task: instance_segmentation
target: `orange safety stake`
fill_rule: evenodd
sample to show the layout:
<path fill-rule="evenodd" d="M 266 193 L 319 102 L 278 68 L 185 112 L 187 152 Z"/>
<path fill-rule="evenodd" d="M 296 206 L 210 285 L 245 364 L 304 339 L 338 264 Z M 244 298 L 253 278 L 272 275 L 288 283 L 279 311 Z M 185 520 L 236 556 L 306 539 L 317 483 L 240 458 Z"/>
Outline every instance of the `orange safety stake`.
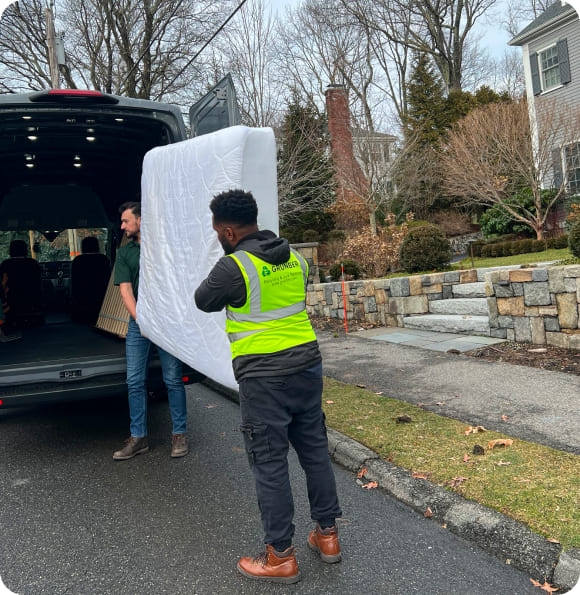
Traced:
<path fill-rule="evenodd" d="M 342 288 L 343 292 L 343 299 L 344 315 L 345 333 L 348 333 L 347 324 L 347 320 L 346 301 L 345 288 L 343 263 L 341 263 Z"/>

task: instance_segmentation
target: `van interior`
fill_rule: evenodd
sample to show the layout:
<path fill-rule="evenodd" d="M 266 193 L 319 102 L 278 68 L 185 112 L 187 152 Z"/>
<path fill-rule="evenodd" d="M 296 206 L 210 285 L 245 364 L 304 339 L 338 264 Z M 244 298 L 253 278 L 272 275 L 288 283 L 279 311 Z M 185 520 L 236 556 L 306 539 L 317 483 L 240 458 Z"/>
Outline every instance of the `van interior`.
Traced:
<path fill-rule="evenodd" d="M 96 330 L 95 324 L 98 313 L 95 297 L 101 302 L 121 238 L 118 207 L 127 200 L 139 200 L 142 161 L 146 152 L 155 147 L 184 139 L 183 126 L 171 111 L 155 110 L 152 102 L 94 100 L 75 102 L 63 97 L 57 102 L 47 100 L 46 96 L 33 102 L 27 95 L 19 105 L 0 103 L 0 152 L 2 163 L 0 182 L 0 271 L 5 271 L 3 288 L 4 334 L 22 335 L 20 339 L 0 345 L 0 366 L 51 360 L 125 353 L 123 341 L 114 335 Z M 86 237 L 92 248 L 83 250 Z"/>

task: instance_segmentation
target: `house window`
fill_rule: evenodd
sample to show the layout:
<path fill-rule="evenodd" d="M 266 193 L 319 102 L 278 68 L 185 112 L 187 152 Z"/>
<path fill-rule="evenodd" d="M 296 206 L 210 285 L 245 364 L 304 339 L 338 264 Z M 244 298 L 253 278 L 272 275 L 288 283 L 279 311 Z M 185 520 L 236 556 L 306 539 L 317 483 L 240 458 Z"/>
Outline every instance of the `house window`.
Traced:
<path fill-rule="evenodd" d="M 542 87 L 544 91 L 560 84 L 560 71 L 557 46 L 555 45 L 540 53 L 540 61 L 542 77 Z"/>
<path fill-rule="evenodd" d="M 553 45 L 538 52 L 530 55 L 530 64 L 533 92 L 534 96 L 548 90 L 571 82 L 571 72 L 568 52 L 567 39 L 562 39 Z"/>
<path fill-rule="evenodd" d="M 565 152 L 566 172 L 569 191 L 574 194 L 580 193 L 580 143 L 577 144 L 566 147 Z"/>

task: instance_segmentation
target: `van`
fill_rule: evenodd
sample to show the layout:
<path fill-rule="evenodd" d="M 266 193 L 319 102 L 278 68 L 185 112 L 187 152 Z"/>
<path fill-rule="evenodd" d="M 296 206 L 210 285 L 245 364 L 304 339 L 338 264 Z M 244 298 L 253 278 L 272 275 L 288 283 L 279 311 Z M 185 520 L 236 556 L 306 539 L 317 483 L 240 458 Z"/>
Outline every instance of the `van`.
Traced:
<path fill-rule="evenodd" d="M 139 200 L 143 157 L 151 148 L 188 139 L 188 134 L 180 110 L 174 106 L 158 102 L 120 97 L 95 91 L 66 89 L 0 96 L 0 262 L 8 259 L 10 246 L 26 244 L 27 260 L 37 261 L 23 276 L 28 280 L 21 302 L 28 304 L 18 316 L 7 314 L 14 326 L 21 339 L 0 343 L 0 408 L 126 393 L 125 339 L 96 325 L 99 312 L 82 306 L 74 271 L 84 238 L 92 238 L 93 253 L 98 252 L 112 270 L 117 250 L 122 240 L 118 209 L 127 200 Z M 190 122 L 195 135 L 239 123 L 232 81 L 228 75 L 191 109 Z M 148 386 L 150 393 L 163 389 L 159 359 L 154 355 L 150 363 Z M 195 382 L 204 377 L 184 365 L 184 382 Z M 87 293 L 99 293 L 99 302 L 113 292 L 110 285 Z"/>

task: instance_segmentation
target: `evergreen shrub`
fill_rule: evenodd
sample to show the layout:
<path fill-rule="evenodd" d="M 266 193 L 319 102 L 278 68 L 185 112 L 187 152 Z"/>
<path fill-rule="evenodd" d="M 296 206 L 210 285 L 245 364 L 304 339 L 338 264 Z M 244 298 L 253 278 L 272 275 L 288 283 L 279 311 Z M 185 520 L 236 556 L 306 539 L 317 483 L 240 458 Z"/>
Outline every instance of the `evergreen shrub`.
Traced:
<path fill-rule="evenodd" d="M 306 243 L 318 242 L 320 238 L 320 234 L 316 230 L 312 229 L 308 229 L 303 232 L 302 237 L 303 242 Z"/>
<path fill-rule="evenodd" d="M 568 246 L 573 255 L 577 258 L 580 258 L 580 219 L 577 219 L 570 230 L 568 237 Z"/>
<path fill-rule="evenodd" d="M 361 276 L 361 269 L 359 265 L 356 261 L 352 260 L 344 260 L 342 263 L 344 270 L 344 275 L 352 275 L 354 279 L 359 279 Z M 333 281 L 337 281 L 341 280 L 341 263 L 336 263 L 331 266 L 329 270 L 329 274 Z"/>
<path fill-rule="evenodd" d="M 415 272 L 440 268 L 446 265 L 452 257 L 452 252 L 449 242 L 439 227 L 432 225 L 426 225 L 410 230 L 405 237 L 399 249 L 399 255 L 400 263 L 403 269 L 408 272 Z"/>

